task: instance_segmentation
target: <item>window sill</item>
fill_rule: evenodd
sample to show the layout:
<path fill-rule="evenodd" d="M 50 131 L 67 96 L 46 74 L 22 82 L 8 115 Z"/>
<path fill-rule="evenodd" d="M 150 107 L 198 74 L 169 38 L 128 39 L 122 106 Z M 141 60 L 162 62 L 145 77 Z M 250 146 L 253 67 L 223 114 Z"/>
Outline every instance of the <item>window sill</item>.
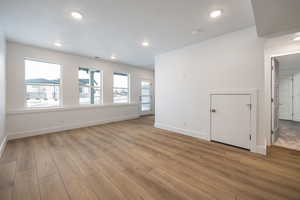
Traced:
<path fill-rule="evenodd" d="M 92 105 L 87 105 L 69 106 L 54 107 L 44 108 L 26 108 L 18 110 L 11 110 L 7 111 L 7 115 L 25 114 L 38 113 L 56 112 L 61 111 L 77 110 L 86 109 L 93 109 L 111 107 L 123 107 L 132 106 L 136 106 L 139 104 L 135 103 L 114 103 L 110 104 Z"/>

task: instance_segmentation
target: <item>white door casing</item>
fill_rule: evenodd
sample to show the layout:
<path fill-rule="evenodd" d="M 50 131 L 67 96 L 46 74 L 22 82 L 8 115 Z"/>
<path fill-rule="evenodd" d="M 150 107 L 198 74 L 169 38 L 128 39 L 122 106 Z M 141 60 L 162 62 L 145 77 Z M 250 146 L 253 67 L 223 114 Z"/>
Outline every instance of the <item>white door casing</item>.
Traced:
<path fill-rule="evenodd" d="M 272 105 L 272 119 L 271 123 L 272 133 L 272 140 L 275 141 L 279 135 L 279 130 L 278 132 L 279 124 L 279 92 L 280 88 L 279 71 L 279 63 L 277 59 L 276 58 L 272 58 L 271 64 L 272 64 Z"/>
<path fill-rule="evenodd" d="M 276 58 L 272 58 L 271 60 L 272 70 L 272 75 L 271 80 L 272 84 L 271 93 L 272 98 L 271 107 L 272 105 L 271 114 L 272 119 L 271 122 L 271 130 L 273 134 L 270 136 L 272 137 L 271 140 L 274 141 L 278 138 L 279 134 L 279 104 L 280 106 L 279 99 L 280 81 L 279 78 L 279 63 L 277 59 Z"/>
<path fill-rule="evenodd" d="M 216 95 L 211 95 L 211 139 L 215 141 L 220 142 L 247 149 L 250 149 L 251 125 L 251 105 L 252 107 L 251 99 L 251 95 L 247 94 L 218 94 Z"/>

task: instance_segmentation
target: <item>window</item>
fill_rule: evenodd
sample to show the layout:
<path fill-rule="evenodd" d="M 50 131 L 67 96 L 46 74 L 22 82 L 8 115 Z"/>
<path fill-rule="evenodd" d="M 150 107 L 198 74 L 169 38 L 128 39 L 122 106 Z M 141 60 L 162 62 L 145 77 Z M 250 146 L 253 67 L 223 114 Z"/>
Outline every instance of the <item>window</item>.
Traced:
<path fill-rule="evenodd" d="M 151 111 L 152 92 L 152 86 L 151 82 L 147 81 L 141 81 L 141 95 L 140 99 L 141 103 L 141 110 L 142 112 Z"/>
<path fill-rule="evenodd" d="M 113 76 L 113 102 L 116 103 L 129 103 L 129 74 L 127 73 L 114 73 Z"/>
<path fill-rule="evenodd" d="M 102 102 L 102 74 L 100 70 L 93 70 L 86 68 L 79 68 L 79 75 L 78 73 L 79 79 L 79 100 L 80 104 L 101 104 Z"/>
<path fill-rule="evenodd" d="M 60 106 L 60 88 L 61 66 L 57 64 L 54 64 L 36 61 L 25 59 L 25 76 L 26 98 L 26 107 L 45 107 Z"/>

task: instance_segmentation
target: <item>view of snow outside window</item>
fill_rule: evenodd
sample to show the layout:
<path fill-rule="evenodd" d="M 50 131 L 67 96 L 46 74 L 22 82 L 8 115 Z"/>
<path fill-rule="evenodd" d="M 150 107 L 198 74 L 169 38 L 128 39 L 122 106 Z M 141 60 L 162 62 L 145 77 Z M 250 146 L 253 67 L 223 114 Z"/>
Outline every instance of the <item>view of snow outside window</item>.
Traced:
<path fill-rule="evenodd" d="M 49 63 L 31 60 L 25 59 L 25 75 L 26 97 L 26 107 L 51 107 L 60 105 L 60 88 L 61 66 L 56 64 Z"/>
<path fill-rule="evenodd" d="M 126 73 L 114 73 L 113 78 L 113 102 L 116 103 L 129 103 L 129 75 Z"/>
<path fill-rule="evenodd" d="M 93 70 L 86 68 L 79 68 L 79 74 L 78 72 L 79 82 L 79 100 L 80 104 L 101 104 L 102 102 L 102 95 L 101 78 L 102 78 L 100 70 Z"/>

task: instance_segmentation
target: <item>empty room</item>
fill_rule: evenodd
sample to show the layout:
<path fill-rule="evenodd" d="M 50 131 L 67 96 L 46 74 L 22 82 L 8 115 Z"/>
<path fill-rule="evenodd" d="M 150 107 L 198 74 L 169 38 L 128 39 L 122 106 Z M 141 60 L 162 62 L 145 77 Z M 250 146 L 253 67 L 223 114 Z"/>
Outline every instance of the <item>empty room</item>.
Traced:
<path fill-rule="evenodd" d="M 300 11 L 300 0 L 154 0 L 150 1 L 140 0 L 0 0 L 0 200 L 253 200 L 300 200 Z"/>

